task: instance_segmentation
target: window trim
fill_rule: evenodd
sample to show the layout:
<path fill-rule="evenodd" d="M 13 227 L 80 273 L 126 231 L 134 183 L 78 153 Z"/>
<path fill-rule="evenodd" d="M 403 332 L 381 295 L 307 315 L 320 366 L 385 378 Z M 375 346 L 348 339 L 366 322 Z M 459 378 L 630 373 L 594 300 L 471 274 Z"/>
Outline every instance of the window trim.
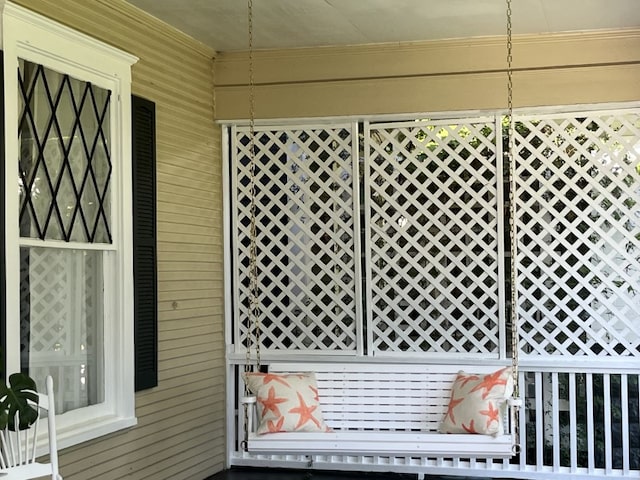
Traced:
<path fill-rule="evenodd" d="M 137 58 L 22 7 L 6 2 L 3 8 L 2 48 L 4 52 L 4 78 L 5 92 L 18 92 L 17 75 L 18 57 L 40 64 L 112 91 L 111 122 L 113 168 L 111 181 L 113 246 L 116 250 L 115 273 L 105 264 L 105 289 L 110 288 L 113 293 L 105 303 L 104 360 L 104 403 L 68 412 L 59 416 L 58 423 L 59 447 L 65 448 L 136 424 L 133 363 L 134 353 L 133 328 L 133 293 L 129 287 L 133 281 L 132 227 L 131 121 L 131 68 Z M 20 339 L 20 324 L 10 319 L 19 318 L 19 237 L 17 208 L 5 210 L 6 306 L 6 339 Z M 18 198 L 18 182 L 9 182 L 17 170 L 18 147 L 17 136 L 18 95 L 6 94 L 5 99 L 5 199 Z M 6 341 L 6 371 L 11 372 L 20 370 L 19 341 Z"/>

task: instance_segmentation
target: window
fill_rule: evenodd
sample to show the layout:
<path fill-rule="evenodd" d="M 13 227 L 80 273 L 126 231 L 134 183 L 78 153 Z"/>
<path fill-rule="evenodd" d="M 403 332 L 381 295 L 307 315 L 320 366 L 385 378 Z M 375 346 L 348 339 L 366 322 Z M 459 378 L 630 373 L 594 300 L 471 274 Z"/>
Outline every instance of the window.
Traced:
<path fill-rule="evenodd" d="M 105 376 L 102 361 L 105 264 L 111 263 L 114 253 L 111 231 L 111 137 L 109 129 L 110 91 L 79 80 L 20 58 L 18 83 L 19 199 L 20 289 L 21 369 L 28 371 L 40 385 L 47 375 L 52 375 L 58 383 L 59 413 L 103 402 L 105 397 L 99 382 Z"/>
<path fill-rule="evenodd" d="M 132 255 L 131 200 L 130 67 L 135 58 L 14 5 L 7 3 L 4 9 L 3 49 L 5 57 L 6 158 L 4 171 L 7 203 L 5 214 L 6 272 L 6 371 L 28 370 L 40 386 L 45 376 L 51 374 L 55 381 L 61 446 L 78 443 L 134 424 L 133 328 Z"/>

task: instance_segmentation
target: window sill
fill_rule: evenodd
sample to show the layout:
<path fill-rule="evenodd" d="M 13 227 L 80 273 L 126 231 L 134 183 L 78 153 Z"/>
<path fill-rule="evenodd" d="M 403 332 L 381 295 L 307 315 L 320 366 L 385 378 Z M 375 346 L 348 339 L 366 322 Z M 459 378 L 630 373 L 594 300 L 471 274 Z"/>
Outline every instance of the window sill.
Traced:
<path fill-rule="evenodd" d="M 126 418 L 111 416 L 98 418 L 81 424 L 76 424 L 66 429 L 58 427 L 57 438 L 58 448 L 62 449 L 83 443 L 115 432 L 133 427 L 137 424 L 137 417 L 126 417 Z"/>

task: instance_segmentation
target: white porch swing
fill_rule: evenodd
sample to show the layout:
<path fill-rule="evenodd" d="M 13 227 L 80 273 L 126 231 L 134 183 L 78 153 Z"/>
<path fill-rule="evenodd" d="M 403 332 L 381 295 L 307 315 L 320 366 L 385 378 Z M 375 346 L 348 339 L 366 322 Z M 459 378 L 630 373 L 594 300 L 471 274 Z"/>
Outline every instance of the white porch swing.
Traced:
<path fill-rule="evenodd" d="M 514 195 L 515 175 L 513 107 L 511 0 L 507 0 L 507 31 L 508 147 L 510 195 L 511 289 L 511 311 L 510 318 L 512 365 L 504 369 L 512 389 L 505 388 L 506 394 L 499 417 L 500 430 L 490 435 L 463 433 L 439 433 L 443 419 L 450 415 L 455 405 L 452 384 L 460 386 L 473 379 L 497 378 L 496 366 L 452 364 L 448 365 L 356 362 L 343 364 L 329 363 L 271 363 L 267 374 L 273 376 L 312 373 L 325 424 L 318 424 L 318 431 L 277 431 L 272 433 L 256 427 L 258 404 L 262 402 L 261 410 L 278 409 L 277 404 L 269 404 L 247 385 L 242 402 L 244 409 L 244 439 L 241 443 L 244 450 L 256 454 L 349 455 L 390 455 L 453 458 L 508 458 L 519 452 L 518 416 L 522 405 L 518 390 L 518 351 L 517 284 L 515 206 Z M 253 17 L 252 0 L 248 0 L 249 42 L 249 97 L 250 111 L 249 151 L 250 183 L 249 272 L 249 299 L 245 375 L 260 375 L 260 318 L 256 228 L 256 171 L 253 57 Z M 462 424 L 464 430 L 476 433 L 473 421 L 468 425 Z M 253 370 L 251 356 L 252 345 L 256 353 Z M 459 376 L 459 371 L 470 372 L 475 375 Z M 272 402 L 282 401 L 274 397 Z"/>

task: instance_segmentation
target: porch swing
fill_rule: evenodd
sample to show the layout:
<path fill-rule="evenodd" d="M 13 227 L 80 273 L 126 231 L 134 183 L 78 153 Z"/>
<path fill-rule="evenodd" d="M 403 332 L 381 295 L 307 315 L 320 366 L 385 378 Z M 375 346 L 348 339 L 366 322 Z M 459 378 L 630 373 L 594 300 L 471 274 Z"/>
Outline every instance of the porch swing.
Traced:
<path fill-rule="evenodd" d="M 511 334 L 511 366 L 496 371 L 496 366 L 449 364 L 419 364 L 356 362 L 346 364 L 326 363 L 294 363 L 274 362 L 269 364 L 268 373 L 261 373 L 259 287 L 257 263 L 255 117 L 254 107 L 253 44 L 253 17 L 252 0 L 248 0 L 249 66 L 249 103 L 250 115 L 249 138 L 250 199 L 249 252 L 249 298 L 244 379 L 245 395 L 241 400 L 244 414 L 242 448 L 251 454 L 302 455 L 353 455 L 412 456 L 432 458 L 508 458 L 519 452 L 519 412 L 523 404 L 518 394 L 518 340 L 515 199 L 516 163 L 514 155 L 511 0 L 507 0 L 507 73 L 508 111 L 506 117 L 508 136 L 507 156 L 509 161 L 510 207 L 509 229 L 511 248 L 511 306 L 509 319 Z M 314 382 L 311 387 L 319 404 L 313 407 L 306 404 L 298 394 L 308 420 L 314 408 L 320 407 L 324 418 L 314 431 L 283 431 L 273 424 L 256 426 L 258 404 L 262 403 L 261 409 L 278 409 L 277 402 L 282 400 L 269 393 L 270 403 L 249 386 L 251 375 L 268 376 L 268 381 L 311 377 Z M 486 426 L 495 421 L 500 427 L 491 434 L 479 434 L 478 423 L 461 423 L 463 433 L 443 427 L 448 417 L 452 416 L 459 399 L 453 392 L 471 381 L 485 382 L 502 377 L 505 386 L 499 414 L 493 413 Z M 252 345 L 255 352 L 255 362 L 251 358 Z M 484 393 L 489 394 L 492 389 L 485 386 Z"/>

